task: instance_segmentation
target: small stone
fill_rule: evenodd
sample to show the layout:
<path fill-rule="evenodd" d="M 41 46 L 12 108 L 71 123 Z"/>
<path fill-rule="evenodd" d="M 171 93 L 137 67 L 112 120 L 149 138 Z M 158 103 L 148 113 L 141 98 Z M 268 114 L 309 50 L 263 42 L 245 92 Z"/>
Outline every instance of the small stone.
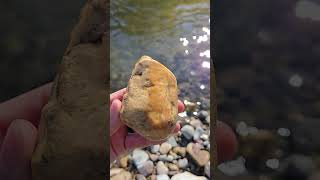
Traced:
<path fill-rule="evenodd" d="M 204 122 L 208 124 L 210 124 L 210 116 L 207 116 Z"/>
<path fill-rule="evenodd" d="M 185 157 L 186 153 L 186 148 L 184 147 L 176 147 L 173 149 L 173 153 L 174 152 L 182 156 L 183 157 Z"/>
<path fill-rule="evenodd" d="M 151 154 L 149 155 L 151 160 L 154 161 L 158 160 L 159 156 L 155 154 Z"/>
<path fill-rule="evenodd" d="M 170 179 L 173 180 L 207 180 L 207 178 L 203 176 L 197 176 L 191 173 L 186 171 L 187 172 L 180 173 L 175 175 Z"/>
<path fill-rule="evenodd" d="M 145 178 L 146 177 L 140 174 L 138 174 L 135 176 L 135 180 L 148 180 Z"/>
<path fill-rule="evenodd" d="M 172 145 L 166 142 L 165 142 L 163 143 L 162 143 L 159 150 L 161 154 L 166 154 L 171 150 L 172 146 Z"/>
<path fill-rule="evenodd" d="M 204 131 L 201 127 L 197 127 L 193 135 L 193 139 L 196 141 L 200 139 L 200 137 L 204 132 Z"/>
<path fill-rule="evenodd" d="M 170 144 L 171 144 L 172 147 L 177 147 L 178 145 L 176 141 L 174 136 L 170 136 L 166 142 Z"/>
<path fill-rule="evenodd" d="M 148 154 L 144 151 L 139 149 L 135 149 L 132 154 L 132 159 L 136 167 L 138 167 L 142 165 L 144 164 L 142 163 L 145 163 L 149 158 Z"/>
<path fill-rule="evenodd" d="M 193 127 L 189 125 L 186 125 L 182 127 L 181 130 L 182 134 L 186 139 L 190 140 L 193 136 L 194 132 L 194 128 Z"/>
<path fill-rule="evenodd" d="M 206 111 L 202 110 L 198 113 L 198 118 L 203 121 L 205 121 L 205 120 L 209 115 L 210 114 Z"/>
<path fill-rule="evenodd" d="M 155 145 L 151 146 L 151 151 L 152 153 L 156 153 L 159 152 L 160 146 L 161 145 Z"/>
<path fill-rule="evenodd" d="M 132 176 L 130 172 L 126 171 L 123 170 L 123 172 L 122 170 L 119 174 L 115 174 L 117 175 L 111 177 L 110 179 L 113 180 L 132 180 Z"/>
<path fill-rule="evenodd" d="M 158 176 L 159 175 L 164 174 L 168 174 L 168 170 L 169 171 L 165 164 L 161 161 L 159 161 L 156 166 Z"/>
<path fill-rule="evenodd" d="M 210 178 L 210 160 L 205 166 L 204 171 L 206 176 Z"/>
<path fill-rule="evenodd" d="M 183 169 L 187 167 L 188 166 L 188 162 L 187 158 L 183 158 L 183 159 L 178 160 L 178 164 L 179 168 L 182 168 Z"/>
<path fill-rule="evenodd" d="M 202 140 L 207 141 L 209 138 L 210 137 L 206 134 L 202 134 L 200 137 Z"/>
<path fill-rule="evenodd" d="M 152 173 L 154 168 L 154 165 L 152 161 L 149 160 L 147 161 L 142 165 L 137 167 L 138 172 L 143 175 L 146 176 Z"/>
<path fill-rule="evenodd" d="M 118 174 L 122 171 L 124 171 L 124 169 L 120 168 L 113 168 L 111 169 L 110 170 L 110 177 L 111 177 Z"/>
<path fill-rule="evenodd" d="M 166 161 L 171 162 L 175 159 L 174 158 L 172 155 L 168 155 L 166 159 Z"/>
<path fill-rule="evenodd" d="M 169 176 L 166 174 L 160 174 L 162 175 L 157 175 L 156 180 L 170 180 Z"/>
<path fill-rule="evenodd" d="M 146 179 L 150 180 L 156 180 L 156 175 L 153 174 Z"/>
<path fill-rule="evenodd" d="M 178 158 L 178 156 L 175 152 L 171 151 L 170 150 L 169 155 L 171 155 L 173 157 L 173 161 L 174 160 Z"/>
<path fill-rule="evenodd" d="M 170 176 L 172 176 L 179 173 L 179 171 L 169 171 L 168 174 Z"/>
<path fill-rule="evenodd" d="M 125 168 L 128 166 L 129 155 L 127 155 L 121 158 L 119 163 L 120 165 L 120 167 Z"/>
<path fill-rule="evenodd" d="M 179 170 L 179 167 L 175 164 L 170 163 L 169 162 L 168 167 L 171 171 L 175 171 Z"/>
<path fill-rule="evenodd" d="M 194 127 L 194 128 L 201 127 L 202 123 L 200 120 L 193 118 L 192 118 L 190 122 L 190 125 Z"/>
<path fill-rule="evenodd" d="M 188 153 L 191 157 L 196 163 L 197 165 L 201 167 L 205 166 L 205 164 L 209 161 L 210 157 L 210 153 L 209 152 L 205 150 L 201 150 L 200 146 L 198 144 L 190 143 L 189 143 L 187 147 L 187 151 Z"/>

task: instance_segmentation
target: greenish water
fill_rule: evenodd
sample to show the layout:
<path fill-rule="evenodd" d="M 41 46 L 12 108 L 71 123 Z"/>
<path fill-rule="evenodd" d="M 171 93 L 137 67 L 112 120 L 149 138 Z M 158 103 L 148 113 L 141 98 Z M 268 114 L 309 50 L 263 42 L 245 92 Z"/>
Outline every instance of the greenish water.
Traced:
<path fill-rule="evenodd" d="M 210 76 L 209 54 L 210 42 L 210 34 L 209 29 L 210 19 L 210 13 L 209 0 L 113 0 L 111 3 L 111 36 L 110 40 L 111 50 L 111 89 L 114 91 L 126 86 L 129 79 L 134 64 L 139 57 L 143 55 L 148 55 L 164 64 L 174 73 L 177 78 L 180 91 L 180 99 L 192 101 L 198 101 L 203 104 L 205 108 L 209 108 Z"/>

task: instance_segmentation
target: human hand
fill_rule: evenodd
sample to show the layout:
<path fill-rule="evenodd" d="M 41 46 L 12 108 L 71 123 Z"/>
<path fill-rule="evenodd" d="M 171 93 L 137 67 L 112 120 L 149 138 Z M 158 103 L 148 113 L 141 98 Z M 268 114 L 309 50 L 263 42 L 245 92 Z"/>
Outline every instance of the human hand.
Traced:
<path fill-rule="evenodd" d="M 40 87 L 21 95 L 0 104 L 0 179 L 13 180 L 31 180 L 31 170 L 30 163 L 33 151 L 36 145 L 37 129 L 41 114 L 41 111 L 44 105 L 47 104 L 51 89 L 52 83 L 49 83 Z M 221 122 L 217 122 L 216 138 L 218 149 L 218 155 L 219 161 L 223 161 L 232 158 L 237 148 L 237 142 L 234 134 L 230 127 Z M 122 96 L 118 95 L 122 93 L 114 94 L 110 99 L 111 104 L 117 98 L 120 102 Z M 111 112 L 111 108 L 117 109 L 119 106 L 119 102 L 115 102 L 114 106 L 109 108 Z M 147 143 L 142 140 L 140 144 L 144 145 Z M 115 125 L 110 124 L 110 126 L 118 126 L 117 121 Z M 115 133 L 115 131 L 110 131 L 110 133 Z M 109 118 L 115 118 L 114 116 Z M 134 147 L 132 143 L 131 147 Z"/>
<path fill-rule="evenodd" d="M 136 148 L 140 148 L 162 143 L 164 141 L 152 141 L 148 140 L 137 133 L 128 133 L 128 127 L 121 122 L 119 115 L 120 110 L 121 106 L 121 102 L 124 94 L 127 88 L 124 88 L 110 95 L 110 162 L 114 161 L 118 157 Z M 182 102 L 178 100 L 178 111 L 181 112 L 184 110 L 184 106 Z M 177 123 L 175 129 L 172 131 L 177 132 L 180 130 L 180 125 L 181 124 Z"/>

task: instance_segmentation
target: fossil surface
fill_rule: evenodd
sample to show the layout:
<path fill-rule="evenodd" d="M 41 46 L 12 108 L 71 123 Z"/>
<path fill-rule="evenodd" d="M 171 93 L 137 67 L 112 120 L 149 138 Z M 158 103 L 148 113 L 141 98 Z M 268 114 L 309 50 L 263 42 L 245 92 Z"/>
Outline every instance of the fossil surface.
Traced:
<path fill-rule="evenodd" d="M 126 93 L 123 100 L 123 104 L 121 108 L 120 115 L 121 120 L 128 126 L 144 137 L 150 140 L 162 140 L 168 137 L 175 127 L 178 110 L 177 106 L 178 96 L 177 82 L 173 73 L 162 64 L 148 56 L 142 56 L 135 65 L 130 79 L 128 85 Z"/>
<path fill-rule="evenodd" d="M 39 127 L 38 142 L 32 158 L 32 180 L 69 180 L 74 179 L 78 180 L 101 179 L 105 179 L 108 166 L 106 162 L 109 155 L 107 140 L 108 136 L 107 123 L 106 119 L 107 115 L 108 80 L 107 65 L 107 37 L 104 35 L 106 30 L 106 16 L 107 0 L 88 0 L 81 13 L 79 21 L 71 34 L 71 39 L 68 47 L 64 55 L 54 82 L 52 92 L 48 103 L 43 109 Z"/>

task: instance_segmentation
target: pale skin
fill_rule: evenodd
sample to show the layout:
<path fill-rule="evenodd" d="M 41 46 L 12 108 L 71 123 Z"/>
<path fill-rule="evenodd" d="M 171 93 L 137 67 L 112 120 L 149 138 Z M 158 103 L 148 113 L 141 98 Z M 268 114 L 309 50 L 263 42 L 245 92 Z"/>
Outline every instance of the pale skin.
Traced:
<path fill-rule="evenodd" d="M 0 104 L 0 179 L 13 180 L 31 180 L 31 170 L 30 163 L 33 151 L 35 147 L 37 138 L 37 129 L 40 118 L 42 108 L 48 101 L 51 89 L 52 83 L 47 84 L 23 94 L 4 102 Z M 134 133 L 129 135 L 127 127 L 119 120 L 119 111 L 121 106 L 121 102 L 125 89 L 122 89 L 110 95 L 110 160 L 114 160 L 118 155 L 123 154 L 137 147 L 145 147 L 154 144 L 159 144 L 159 141 L 153 142 L 147 140 L 141 136 Z M 217 122 L 216 139 L 218 146 L 218 156 L 220 162 L 232 158 L 237 149 L 237 142 L 235 136 L 230 127 L 223 123 Z M 182 103 L 179 101 L 178 106 L 179 112 L 183 111 L 184 107 Z M 173 133 L 179 131 L 181 125 L 177 124 Z"/>

